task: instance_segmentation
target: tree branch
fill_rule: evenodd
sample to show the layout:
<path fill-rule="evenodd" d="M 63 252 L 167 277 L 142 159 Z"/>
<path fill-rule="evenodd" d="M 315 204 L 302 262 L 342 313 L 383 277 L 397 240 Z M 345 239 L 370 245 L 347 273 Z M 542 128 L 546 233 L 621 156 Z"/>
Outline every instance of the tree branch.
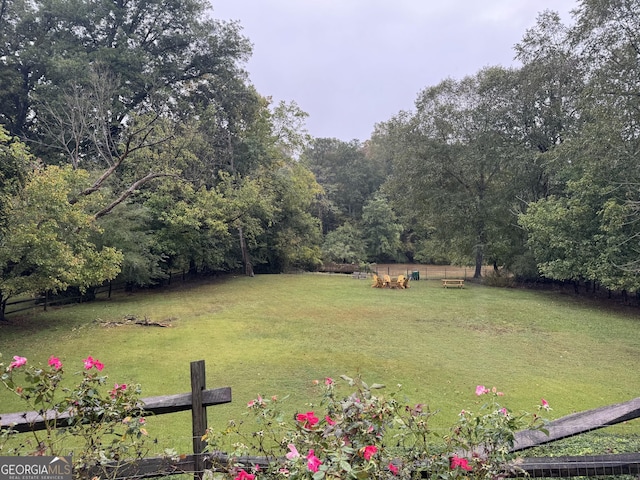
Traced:
<path fill-rule="evenodd" d="M 131 185 L 124 191 L 123 191 L 119 197 L 106 207 L 94 214 L 94 218 L 97 219 L 108 214 L 118 205 L 128 198 L 142 185 L 156 178 L 163 177 L 178 177 L 174 174 L 166 173 L 150 173 L 138 180 Z"/>

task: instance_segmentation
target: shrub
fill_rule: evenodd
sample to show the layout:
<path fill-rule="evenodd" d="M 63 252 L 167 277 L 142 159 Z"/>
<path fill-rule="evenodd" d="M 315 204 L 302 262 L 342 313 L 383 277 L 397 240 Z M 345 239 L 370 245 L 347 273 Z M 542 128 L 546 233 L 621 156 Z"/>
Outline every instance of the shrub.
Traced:
<path fill-rule="evenodd" d="M 376 384 L 369 386 L 361 378 L 342 377 L 355 392 L 339 398 L 337 385 L 332 378 L 325 379 L 320 405 L 323 409 L 322 414 L 314 410 L 299 413 L 287 420 L 280 408 L 278 397 L 265 398 L 261 396 L 248 402 L 248 413 L 253 423 L 232 421 L 224 432 L 208 431 L 206 436 L 210 452 L 229 451 L 229 456 L 213 455 L 215 470 L 234 480 L 252 480 L 256 478 L 323 479 L 346 478 L 419 478 L 426 475 L 431 478 L 493 478 L 499 475 L 510 456 L 509 452 L 516 431 L 525 428 L 543 429 L 544 422 L 538 414 L 515 413 L 497 403 L 502 392 L 479 385 L 475 394 L 489 399 L 475 411 L 462 410 L 456 423 L 445 436 L 440 436 L 430 429 L 430 421 L 434 413 L 425 405 L 406 405 L 397 400 L 398 391 L 386 396 L 382 394 L 384 386 Z M 549 408 L 545 401 L 539 408 Z"/>
<path fill-rule="evenodd" d="M 108 377 L 101 374 L 104 364 L 90 356 L 84 359 L 80 382 L 72 388 L 63 387 L 64 368 L 61 359 L 51 356 L 46 367 L 27 365 L 27 358 L 14 356 L 12 362 L 7 366 L 0 362 L 1 380 L 4 386 L 24 400 L 27 410 L 40 412 L 46 429 L 28 434 L 20 435 L 10 429 L 0 432 L 0 450 L 10 455 L 40 455 L 63 456 L 73 452 L 74 478 L 90 478 L 89 471 L 106 479 L 107 470 L 101 470 L 102 466 L 110 465 L 110 476 L 116 475 L 118 469 L 113 467 L 141 458 L 146 452 L 144 444 L 146 434 L 144 413 L 139 399 L 140 385 L 115 384 L 111 390 L 106 386 Z"/>

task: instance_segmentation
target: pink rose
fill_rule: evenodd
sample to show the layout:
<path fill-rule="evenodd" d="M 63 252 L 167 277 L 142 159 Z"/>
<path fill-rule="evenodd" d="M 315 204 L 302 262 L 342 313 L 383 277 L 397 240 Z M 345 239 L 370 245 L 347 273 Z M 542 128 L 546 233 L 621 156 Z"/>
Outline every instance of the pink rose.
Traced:
<path fill-rule="evenodd" d="M 481 396 L 481 395 L 489 393 L 489 389 L 488 389 L 483 385 L 478 385 L 476 388 L 476 392 L 475 390 L 476 395 Z"/>
<path fill-rule="evenodd" d="M 59 358 L 52 355 L 49 359 L 48 361 L 48 365 L 53 367 L 55 370 L 59 370 L 63 367 L 62 363 Z"/>
<path fill-rule="evenodd" d="M 14 356 L 13 359 L 8 368 L 8 370 L 13 370 L 14 368 L 18 368 L 26 364 L 27 362 L 27 358 L 18 356 Z"/>
<path fill-rule="evenodd" d="M 320 464 L 322 463 L 319 458 L 314 455 L 314 450 L 310 449 L 308 454 L 307 457 L 307 465 L 309 470 L 315 473 L 318 472 Z"/>
<path fill-rule="evenodd" d="M 234 479 L 235 480 L 253 480 L 255 479 L 255 475 L 247 473 L 245 470 L 241 469 L 239 473 Z"/>
<path fill-rule="evenodd" d="M 451 459 L 450 468 L 453 469 L 459 467 L 467 471 L 471 471 L 472 469 L 469 465 L 467 459 L 458 457 L 459 456 L 454 455 Z"/>
<path fill-rule="evenodd" d="M 296 420 L 302 424 L 303 428 L 310 429 L 318 423 L 319 419 L 314 415 L 316 414 L 312 411 L 305 414 L 300 414 L 296 415 Z"/>
<path fill-rule="evenodd" d="M 294 444 L 288 444 L 288 447 L 290 451 L 285 455 L 287 459 L 292 460 L 299 458 L 300 456 L 298 451 Z"/>
<path fill-rule="evenodd" d="M 363 456 L 367 461 L 371 460 L 372 456 L 378 451 L 377 447 L 373 445 L 370 445 L 363 448 Z"/>

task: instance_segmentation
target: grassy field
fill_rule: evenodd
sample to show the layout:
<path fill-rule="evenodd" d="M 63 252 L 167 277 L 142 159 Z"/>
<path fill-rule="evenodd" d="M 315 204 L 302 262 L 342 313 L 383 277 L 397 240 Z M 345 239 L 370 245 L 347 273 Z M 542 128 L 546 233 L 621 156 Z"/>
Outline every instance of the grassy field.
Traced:
<path fill-rule="evenodd" d="M 347 275 L 303 274 L 228 278 L 115 296 L 111 299 L 56 309 L 0 323 L 0 350 L 6 363 L 14 355 L 26 356 L 31 364 L 45 363 L 51 354 L 63 359 L 67 373 L 82 369 L 82 359 L 90 355 L 104 362 L 111 382 L 142 384 L 144 396 L 189 392 L 189 361 L 205 359 L 208 387 L 232 386 L 234 403 L 209 409 L 209 424 L 222 428 L 230 418 L 239 418 L 249 400 L 257 396 L 288 395 L 291 413 L 315 398 L 313 380 L 345 374 L 394 387 L 400 383 L 408 402 L 427 404 L 438 411 L 442 428 L 449 424 L 462 408 L 471 408 L 478 400 L 473 393 L 478 383 L 505 391 L 504 405 L 532 412 L 542 396 L 552 405 L 551 418 L 630 399 L 640 396 L 640 318 L 636 309 L 600 305 L 578 297 L 547 292 L 491 288 L 469 283 L 462 289 L 443 289 L 436 280 L 412 282 L 410 290 L 372 290 L 369 280 L 356 280 Z M 187 452 L 190 445 L 189 413 L 161 416 L 148 422 L 151 435 L 158 438 L 158 450 L 168 445 Z M 171 324 L 169 328 L 103 325 L 107 322 L 121 322 L 126 315 Z M 22 403 L 0 390 L 0 412 L 24 410 Z M 619 428 L 640 432 L 637 420 Z"/>

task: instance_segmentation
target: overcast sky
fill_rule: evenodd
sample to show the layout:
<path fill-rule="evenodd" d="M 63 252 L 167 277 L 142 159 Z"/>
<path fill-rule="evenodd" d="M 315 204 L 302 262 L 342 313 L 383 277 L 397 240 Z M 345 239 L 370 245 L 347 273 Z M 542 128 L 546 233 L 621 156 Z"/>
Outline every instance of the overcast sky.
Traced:
<path fill-rule="evenodd" d="M 558 11 L 565 24 L 574 23 L 569 11 L 578 6 L 577 0 L 212 0 L 214 18 L 239 21 L 254 46 L 253 56 L 246 66 L 252 82 L 262 96 L 272 96 L 275 101 L 294 101 L 309 114 L 306 127 L 313 137 L 333 137 L 346 141 L 357 139 L 363 141 L 369 138 L 376 123 L 388 120 L 401 110 L 411 110 L 418 93 L 448 77 L 459 79 L 492 65 L 515 66 L 513 47 L 536 21 L 537 14 L 546 9 Z"/>

